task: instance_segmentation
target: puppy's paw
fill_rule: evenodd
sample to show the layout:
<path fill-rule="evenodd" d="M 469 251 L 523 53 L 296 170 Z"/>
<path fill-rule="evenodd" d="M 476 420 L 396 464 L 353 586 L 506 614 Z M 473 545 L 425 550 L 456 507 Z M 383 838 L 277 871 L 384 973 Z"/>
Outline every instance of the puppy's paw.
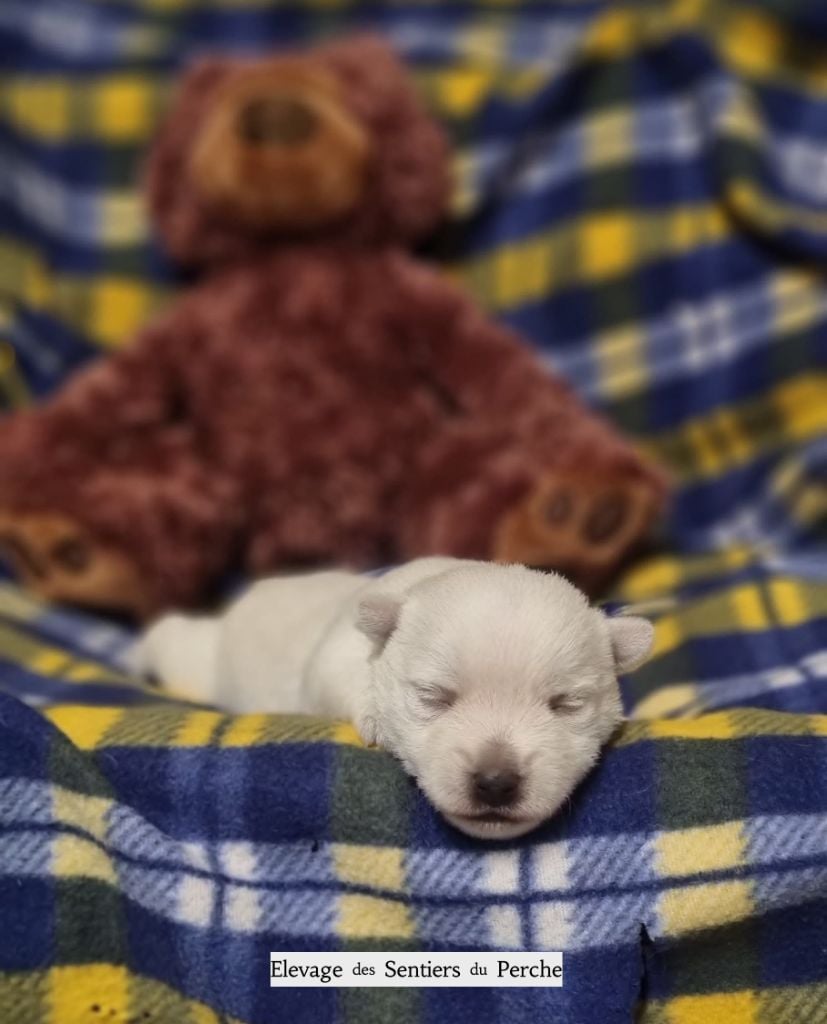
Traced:
<path fill-rule="evenodd" d="M 0 513 L 0 552 L 25 587 L 44 600 L 69 603 L 91 608 L 108 609 L 143 618 L 152 612 L 151 594 L 132 561 L 115 549 L 100 544 L 79 525 L 67 517 L 50 514 L 34 514 L 28 515 Z"/>
<path fill-rule="evenodd" d="M 623 479 L 620 475 L 588 476 L 575 473 L 546 473 L 524 501 L 509 512 L 500 523 L 495 536 L 494 557 L 497 561 L 522 563 L 530 566 L 558 570 L 588 593 L 594 593 L 603 585 L 631 548 L 645 536 L 660 507 L 660 495 L 644 481 Z"/>

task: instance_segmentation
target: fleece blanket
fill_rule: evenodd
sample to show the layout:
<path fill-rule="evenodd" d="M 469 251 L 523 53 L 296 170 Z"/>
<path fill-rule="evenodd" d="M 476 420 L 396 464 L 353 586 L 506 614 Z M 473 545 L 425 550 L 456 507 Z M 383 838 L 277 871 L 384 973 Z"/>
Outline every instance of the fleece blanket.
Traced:
<path fill-rule="evenodd" d="M 672 471 L 676 499 L 656 544 L 625 575 L 612 599 L 645 609 L 657 620 L 655 658 L 623 685 L 628 720 L 599 767 L 555 820 L 521 842 L 492 846 L 462 838 L 439 820 L 391 758 L 360 746 L 350 726 L 317 719 L 226 715 L 171 700 L 129 678 L 122 665 L 129 634 L 116 624 L 40 606 L 7 583 L 0 599 L 0 1020 L 22 1024 L 233 1022 L 645 1021 L 649 1024 L 800 1024 L 827 1020 L 827 387 L 827 288 L 827 17 L 819 0 L 533 3 L 527 0 L 412 5 L 324 0 L 4 0 L 0 14 L 0 399 L 10 409 L 46 394 L 79 363 L 123 341 L 175 287 L 174 274 L 150 239 L 134 186 L 140 157 L 178 68 L 194 54 L 215 48 L 252 52 L 363 26 L 385 33 L 412 62 L 425 94 L 456 140 L 458 185 L 453 217 L 431 251 L 496 314 L 521 329 L 578 388 Z M 270 990 L 267 977 L 270 950 L 563 950 L 564 988 Z"/>

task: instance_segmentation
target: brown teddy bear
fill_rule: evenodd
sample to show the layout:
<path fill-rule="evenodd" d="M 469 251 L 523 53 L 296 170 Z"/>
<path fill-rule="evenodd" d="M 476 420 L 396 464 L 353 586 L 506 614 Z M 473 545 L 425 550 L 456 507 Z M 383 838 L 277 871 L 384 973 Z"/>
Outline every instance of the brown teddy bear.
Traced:
<path fill-rule="evenodd" d="M 449 199 L 448 150 L 443 134 L 426 113 L 403 66 L 381 40 L 360 38 L 261 60 L 205 59 L 188 72 L 148 160 L 147 191 L 153 219 L 170 253 L 183 264 L 202 268 L 202 279 L 124 349 L 80 372 L 46 405 L 5 420 L 0 431 L 0 536 L 22 580 L 43 597 L 148 617 L 166 606 L 193 604 L 239 557 L 252 574 L 335 560 L 361 566 L 434 553 L 515 561 L 561 570 L 593 592 L 645 533 L 663 503 L 663 479 L 541 363 L 522 340 L 490 319 L 458 288 L 410 256 L 407 249 L 434 228 Z"/>

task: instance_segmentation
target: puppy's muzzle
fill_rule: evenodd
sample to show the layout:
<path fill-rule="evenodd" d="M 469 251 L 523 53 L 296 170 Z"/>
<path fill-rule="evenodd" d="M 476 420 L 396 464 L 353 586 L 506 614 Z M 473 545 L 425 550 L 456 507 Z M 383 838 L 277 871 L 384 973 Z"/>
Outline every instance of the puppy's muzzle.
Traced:
<path fill-rule="evenodd" d="M 491 772 L 475 773 L 473 779 L 473 795 L 476 802 L 494 808 L 504 807 L 514 803 L 518 800 L 521 781 L 521 776 L 514 770 L 503 770 Z"/>
<path fill-rule="evenodd" d="M 507 746 L 497 743 L 489 746 L 484 752 L 471 776 L 470 785 L 470 797 L 475 804 L 488 808 L 503 809 L 517 803 L 520 799 L 523 780 L 515 762 L 513 754 Z"/>

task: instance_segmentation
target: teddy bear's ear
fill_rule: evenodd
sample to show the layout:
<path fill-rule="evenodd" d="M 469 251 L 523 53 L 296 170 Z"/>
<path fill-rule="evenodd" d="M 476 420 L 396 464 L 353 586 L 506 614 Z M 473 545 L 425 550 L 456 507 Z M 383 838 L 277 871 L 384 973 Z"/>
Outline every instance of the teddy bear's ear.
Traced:
<path fill-rule="evenodd" d="M 224 81 L 238 61 L 233 61 L 216 56 L 205 56 L 196 59 L 186 66 L 177 87 L 173 102 L 176 107 L 191 96 L 200 98 L 211 92 Z"/>
<path fill-rule="evenodd" d="M 377 33 L 367 31 L 353 34 L 335 39 L 318 48 L 318 54 L 328 60 L 332 60 L 338 67 L 375 85 L 382 82 L 387 83 L 389 76 L 400 78 L 408 78 L 408 73 L 396 51 L 387 40 Z"/>
<path fill-rule="evenodd" d="M 210 226 L 201 213 L 193 194 L 188 168 L 195 140 L 205 118 L 214 105 L 216 93 L 238 65 L 239 59 L 209 56 L 198 59 L 188 66 L 174 91 L 144 164 L 142 179 L 145 195 L 156 229 L 164 240 L 168 251 L 183 263 L 202 263 L 205 255 L 209 256 L 209 246 L 204 243 L 211 238 Z"/>
<path fill-rule="evenodd" d="M 210 108 L 215 92 L 238 64 L 238 60 L 220 56 L 203 56 L 194 60 L 183 70 L 183 74 L 172 93 L 170 104 L 165 120 L 165 127 L 179 132 L 184 126 L 184 122 L 190 122 L 194 115 L 200 121 L 203 114 Z"/>
<path fill-rule="evenodd" d="M 344 84 L 350 102 L 369 128 L 374 144 L 374 164 L 370 195 L 362 211 L 363 224 L 375 238 L 410 243 L 425 237 L 446 213 L 452 189 L 451 166 L 447 137 L 426 107 L 411 70 L 386 40 L 377 35 L 361 34 L 333 42 L 319 49 L 318 54 Z"/>

